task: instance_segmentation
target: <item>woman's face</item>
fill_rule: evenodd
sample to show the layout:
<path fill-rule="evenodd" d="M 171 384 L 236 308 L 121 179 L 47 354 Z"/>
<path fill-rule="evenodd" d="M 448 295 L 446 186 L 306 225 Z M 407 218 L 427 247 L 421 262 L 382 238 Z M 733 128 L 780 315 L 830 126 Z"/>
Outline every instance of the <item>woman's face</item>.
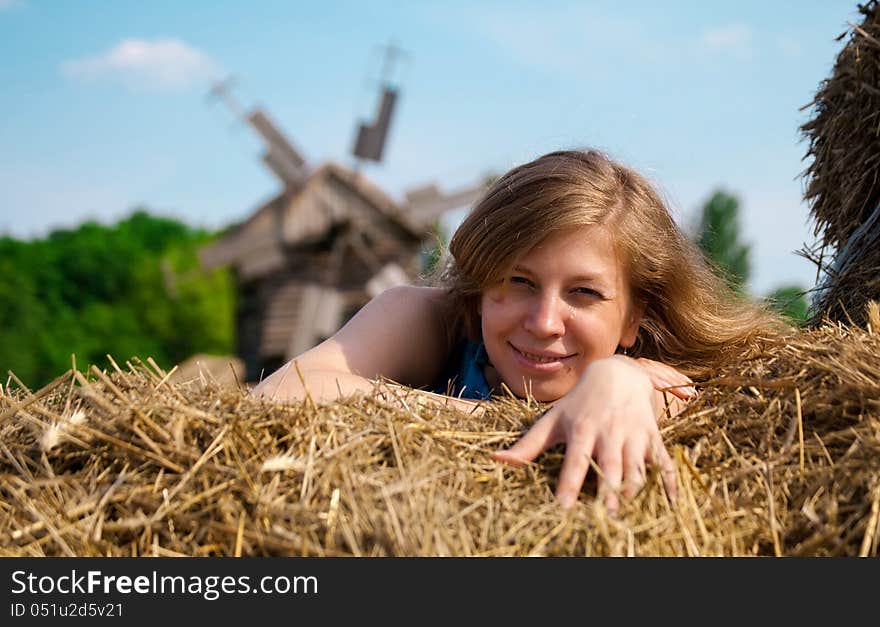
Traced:
<path fill-rule="evenodd" d="M 614 251 L 610 232 L 602 226 L 593 226 L 550 236 L 516 261 L 504 277 L 504 281 L 484 291 L 480 309 L 483 339 L 488 355 L 497 375 L 490 370 L 487 374 L 490 384 L 505 383 L 515 395 L 522 397 L 529 393 L 539 401 L 554 401 L 570 391 L 590 362 L 614 354 L 618 346 L 630 347 L 635 340 L 642 312 L 632 304 L 628 281 Z"/>

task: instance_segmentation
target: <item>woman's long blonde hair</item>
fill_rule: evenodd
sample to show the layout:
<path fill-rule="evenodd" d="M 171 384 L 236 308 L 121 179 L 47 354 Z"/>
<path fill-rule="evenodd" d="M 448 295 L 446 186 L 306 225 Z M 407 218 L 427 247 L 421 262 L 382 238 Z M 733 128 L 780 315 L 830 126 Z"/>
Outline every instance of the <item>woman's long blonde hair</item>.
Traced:
<path fill-rule="evenodd" d="M 629 278 L 633 297 L 645 310 L 631 356 L 651 358 L 675 366 L 693 376 L 700 376 L 734 355 L 745 355 L 763 339 L 776 337 L 786 329 L 779 316 L 733 292 L 710 268 L 700 249 L 678 228 L 663 201 L 644 177 L 595 150 L 580 151 L 570 150 L 550 153 L 511 170 L 495 182 L 456 231 L 450 242 L 447 258 L 434 280 L 448 289 L 450 343 L 465 334 L 476 340 L 480 337 L 478 306 L 482 291 L 501 280 L 507 269 L 521 256 L 551 234 L 580 227 L 603 225 L 611 230 L 620 259 Z"/>

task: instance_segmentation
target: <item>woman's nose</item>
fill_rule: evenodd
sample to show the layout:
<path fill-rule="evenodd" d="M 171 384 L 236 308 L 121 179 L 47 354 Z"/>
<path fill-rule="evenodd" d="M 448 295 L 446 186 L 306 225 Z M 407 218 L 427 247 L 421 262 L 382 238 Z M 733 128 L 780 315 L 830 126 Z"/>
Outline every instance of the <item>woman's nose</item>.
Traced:
<path fill-rule="evenodd" d="M 535 299 L 525 320 L 524 326 L 526 330 L 536 336 L 541 337 L 563 335 L 565 330 L 566 303 L 552 294 L 542 294 Z"/>

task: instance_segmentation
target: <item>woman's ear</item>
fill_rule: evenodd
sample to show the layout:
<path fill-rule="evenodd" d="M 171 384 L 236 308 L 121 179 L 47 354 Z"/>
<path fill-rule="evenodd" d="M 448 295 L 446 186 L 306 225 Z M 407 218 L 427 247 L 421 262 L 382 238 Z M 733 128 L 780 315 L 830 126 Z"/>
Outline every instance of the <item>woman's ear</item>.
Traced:
<path fill-rule="evenodd" d="M 630 307 L 630 314 L 627 319 L 623 329 L 620 342 L 620 346 L 627 348 L 633 346 L 636 340 L 642 319 L 644 315 L 645 307 L 643 304 L 632 303 Z"/>

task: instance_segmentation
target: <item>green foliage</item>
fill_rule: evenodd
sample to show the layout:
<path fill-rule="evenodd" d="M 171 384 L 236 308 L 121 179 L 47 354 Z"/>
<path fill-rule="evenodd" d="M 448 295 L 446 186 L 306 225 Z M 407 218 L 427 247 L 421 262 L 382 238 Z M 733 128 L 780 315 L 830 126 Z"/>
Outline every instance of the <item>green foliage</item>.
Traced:
<path fill-rule="evenodd" d="M 105 365 L 107 354 L 123 361 L 133 356 L 153 359 L 167 368 L 197 352 L 229 353 L 233 345 L 234 288 L 227 271 L 204 272 L 200 267 L 196 251 L 211 240 L 213 235 L 168 218 L 159 218 L 140 211 L 110 227 L 90 221 L 73 230 L 56 230 L 44 239 L 24 242 L 7 237 L 0 238 L 0 372 L 12 371 L 29 386 L 41 386 L 71 366 L 71 354 L 76 354 L 77 366 Z"/>
<path fill-rule="evenodd" d="M 422 268 L 421 275 L 426 277 L 430 276 L 436 271 L 444 251 L 448 246 L 449 236 L 439 220 L 432 225 L 432 241 L 430 245 L 425 246 L 421 252 L 421 264 Z"/>
<path fill-rule="evenodd" d="M 749 245 L 740 242 L 739 213 L 739 204 L 736 197 L 719 190 L 715 192 L 703 207 L 698 232 L 697 242 L 723 277 L 733 288 L 742 291 L 748 280 L 750 272 Z"/>
<path fill-rule="evenodd" d="M 744 292 L 751 271 L 750 254 L 750 245 L 740 242 L 739 203 L 737 197 L 720 190 L 714 192 L 702 209 L 701 218 L 697 233 L 698 244 L 720 275 L 737 291 Z M 802 288 L 793 284 L 776 289 L 766 299 L 770 306 L 781 313 L 797 326 L 805 323 L 808 318 L 809 303 Z"/>
<path fill-rule="evenodd" d="M 775 309 L 780 312 L 792 322 L 797 325 L 803 325 L 808 319 L 809 304 L 804 290 L 799 286 L 790 285 L 778 288 L 768 297 L 771 305 Z"/>

